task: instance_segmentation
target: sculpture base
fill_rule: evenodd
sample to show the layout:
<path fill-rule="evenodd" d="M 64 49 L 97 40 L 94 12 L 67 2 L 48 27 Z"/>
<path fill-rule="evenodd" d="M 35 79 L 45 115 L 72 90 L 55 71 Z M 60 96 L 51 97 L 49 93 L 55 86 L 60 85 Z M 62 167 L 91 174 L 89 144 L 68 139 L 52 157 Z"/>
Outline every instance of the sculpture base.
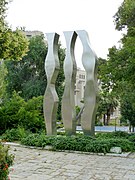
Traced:
<path fill-rule="evenodd" d="M 65 130 L 65 134 L 68 136 L 76 135 L 76 134 L 75 130 L 74 132 L 70 130 Z"/>
<path fill-rule="evenodd" d="M 94 136 L 95 135 L 94 131 L 87 130 L 83 130 L 84 135 L 87 136 Z"/>

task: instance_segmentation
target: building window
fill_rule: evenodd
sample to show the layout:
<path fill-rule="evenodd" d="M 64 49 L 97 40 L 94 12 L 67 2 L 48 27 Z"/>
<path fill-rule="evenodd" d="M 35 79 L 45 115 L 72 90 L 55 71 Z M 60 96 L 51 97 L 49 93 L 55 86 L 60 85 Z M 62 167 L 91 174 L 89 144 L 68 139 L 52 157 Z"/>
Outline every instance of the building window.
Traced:
<path fill-rule="evenodd" d="M 85 75 L 79 74 L 79 78 L 81 79 L 85 79 Z"/>
<path fill-rule="evenodd" d="M 29 38 L 31 38 L 33 36 L 31 35 L 25 35 Z"/>

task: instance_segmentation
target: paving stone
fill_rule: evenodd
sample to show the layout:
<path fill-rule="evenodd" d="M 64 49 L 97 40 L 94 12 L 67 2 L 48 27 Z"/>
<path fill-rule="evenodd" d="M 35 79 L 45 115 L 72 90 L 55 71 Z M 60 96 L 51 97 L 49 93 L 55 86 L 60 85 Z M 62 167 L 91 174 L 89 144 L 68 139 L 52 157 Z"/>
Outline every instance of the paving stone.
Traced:
<path fill-rule="evenodd" d="M 27 148 L 22 146 L 14 146 L 14 144 L 10 144 L 11 148 L 9 152 L 15 154 L 15 159 L 13 167 L 9 168 L 12 169 L 12 168 L 15 170 L 10 172 L 10 179 L 13 180 L 49 180 L 47 179 L 54 180 L 122 180 L 135 180 L 135 158 L 131 154 L 127 157 L 101 156 L 93 154 L 93 155 L 62 152 L 56 152 L 31 148 Z"/>

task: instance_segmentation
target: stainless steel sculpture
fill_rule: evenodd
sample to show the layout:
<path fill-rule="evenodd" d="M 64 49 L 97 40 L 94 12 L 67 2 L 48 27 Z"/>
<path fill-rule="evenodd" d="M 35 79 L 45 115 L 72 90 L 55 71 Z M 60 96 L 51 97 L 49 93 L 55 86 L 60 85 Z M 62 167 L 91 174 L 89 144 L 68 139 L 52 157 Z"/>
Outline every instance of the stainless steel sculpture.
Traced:
<path fill-rule="evenodd" d="M 97 107 L 97 97 L 98 93 L 96 73 L 97 58 L 90 45 L 88 34 L 85 30 L 79 30 L 75 32 L 78 34 L 83 46 L 82 63 L 86 72 L 86 82 L 84 94 L 84 110 L 82 114 L 81 120 L 81 124 L 83 131 L 85 135 L 94 135 L 95 119 Z"/>
<path fill-rule="evenodd" d="M 83 47 L 82 61 L 84 68 L 86 72 L 86 84 L 84 92 L 84 108 L 82 112 L 81 119 L 81 124 L 83 131 L 85 135 L 94 135 L 95 119 L 97 107 L 98 90 L 96 73 L 97 69 L 97 58 L 94 52 L 91 47 L 89 40 L 88 33 L 83 30 L 79 30 L 75 31 L 65 31 L 64 33 L 66 44 L 67 49 L 64 64 L 65 83 L 65 87 L 63 96 L 62 101 L 62 117 L 65 129 L 67 135 L 71 135 L 76 133 L 76 120 L 75 99 L 74 94 L 76 79 L 77 66 L 76 65 L 74 53 L 75 44 L 77 36 L 78 35 L 82 43 Z M 47 86 L 44 97 L 44 114 L 46 125 L 47 135 L 56 135 L 57 131 L 56 130 L 56 117 L 58 105 L 58 97 L 55 88 L 55 84 L 59 69 L 58 50 L 58 43 L 59 35 L 55 33 L 47 33 L 48 51 L 45 62 L 45 69 L 47 77 Z"/>
<path fill-rule="evenodd" d="M 44 95 L 44 99 L 43 106 L 44 114 L 46 125 L 47 135 L 56 135 L 57 131 L 56 130 L 56 117 L 58 105 L 58 97 L 55 88 L 55 84 L 58 73 L 60 66 L 59 67 L 58 52 L 58 43 L 59 35 L 55 33 L 47 33 L 46 36 L 47 36 L 48 46 L 48 51 L 45 62 L 45 70 L 47 77 L 47 85 L 46 90 Z"/>
<path fill-rule="evenodd" d="M 65 84 L 64 95 L 63 93 L 62 104 L 62 117 L 66 134 L 69 135 L 75 134 L 76 132 L 76 117 L 75 102 L 74 93 L 76 78 L 77 67 L 76 64 L 74 54 L 75 40 L 76 42 L 77 34 L 73 31 L 65 31 L 64 34 L 65 37 L 67 50 L 66 51 L 66 55 L 64 63 Z"/>

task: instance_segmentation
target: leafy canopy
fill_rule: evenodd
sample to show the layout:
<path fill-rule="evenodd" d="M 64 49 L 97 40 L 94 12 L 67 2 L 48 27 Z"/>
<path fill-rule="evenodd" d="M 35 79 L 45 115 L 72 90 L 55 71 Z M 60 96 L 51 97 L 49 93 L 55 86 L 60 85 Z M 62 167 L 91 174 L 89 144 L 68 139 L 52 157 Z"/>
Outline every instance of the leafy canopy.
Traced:
<path fill-rule="evenodd" d="M 125 28 L 127 28 L 134 27 L 135 25 L 135 1 L 133 0 L 124 0 L 123 3 L 122 3 L 114 17 L 114 19 L 116 24 L 116 28 L 117 30 L 121 30 Z"/>
<path fill-rule="evenodd" d="M 6 60 L 4 59 L 13 60 L 19 60 L 25 55 L 28 50 L 28 43 L 27 39 L 24 34 L 23 34 L 21 30 L 17 29 L 14 31 L 10 28 L 5 20 L 6 15 L 7 5 L 9 4 L 10 0 L 1 0 L 0 3 L 0 59 Z"/>

